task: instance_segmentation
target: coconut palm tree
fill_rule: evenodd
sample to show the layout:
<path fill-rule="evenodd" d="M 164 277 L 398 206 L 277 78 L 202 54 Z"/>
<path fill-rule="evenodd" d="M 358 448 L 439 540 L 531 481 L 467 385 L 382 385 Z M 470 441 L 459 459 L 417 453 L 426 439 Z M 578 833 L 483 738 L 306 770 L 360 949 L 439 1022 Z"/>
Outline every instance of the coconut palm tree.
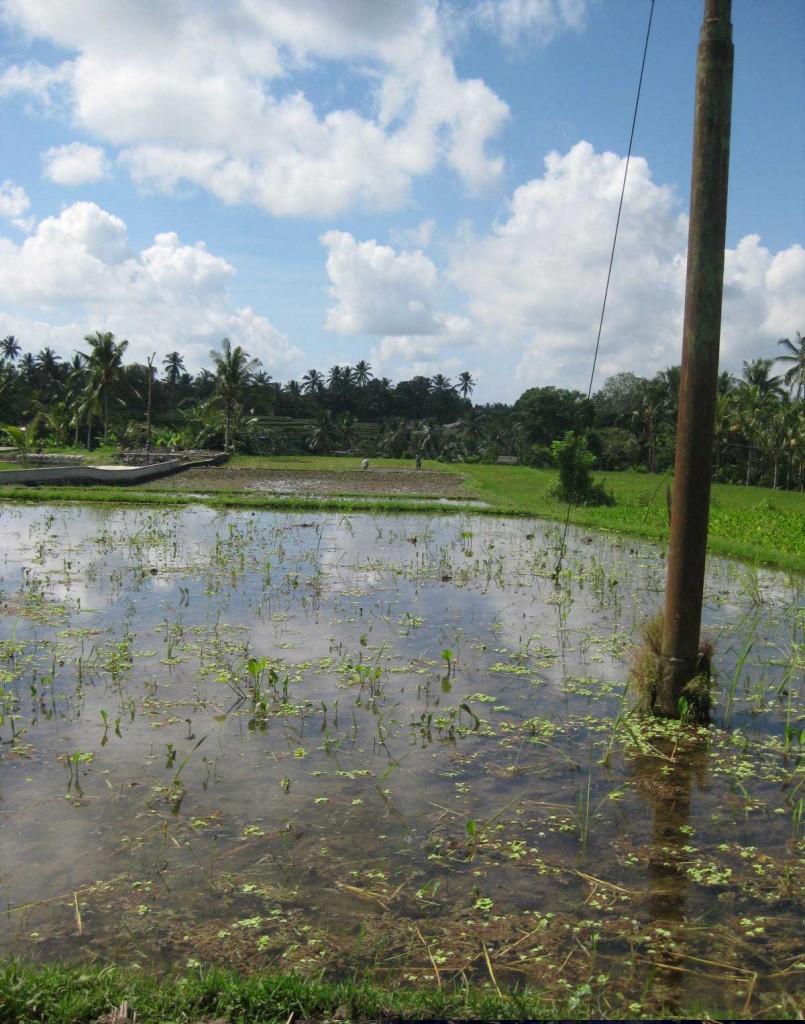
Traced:
<path fill-rule="evenodd" d="M 330 410 L 324 409 L 319 412 L 312 430 L 307 439 L 307 444 L 311 451 L 318 454 L 328 454 L 335 445 L 338 434 L 338 430 Z"/>
<path fill-rule="evenodd" d="M 163 360 L 162 364 L 165 371 L 164 380 L 169 388 L 170 401 L 172 406 L 176 386 L 181 376 L 185 369 L 183 358 L 178 351 L 169 352 Z"/>
<path fill-rule="evenodd" d="M 66 404 L 71 411 L 71 418 L 70 423 L 74 429 L 74 438 L 73 443 L 77 448 L 79 441 L 79 431 L 81 420 L 78 409 L 82 403 L 82 396 L 87 384 L 86 358 L 80 353 L 76 352 L 72 359 L 66 364 L 67 368 L 66 384 L 67 392 Z"/>
<path fill-rule="evenodd" d="M 209 398 L 214 394 L 216 385 L 216 376 L 208 369 L 204 366 L 198 373 L 193 381 L 193 392 L 199 399 L 204 400 Z"/>
<path fill-rule="evenodd" d="M 47 405 L 52 400 L 54 392 L 60 385 L 60 357 L 55 354 L 48 345 L 37 354 L 35 359 L 39 380 L 39 390 L 42 401 Z"/>
<path fill-rule="evenodd" d="M 28 466 L 28 458 L 35 444 L 41 417 L 40 413 L 26 426 L 3 425 L 0 430 L 4 431 L 18 450 L 18 454 L 22 459 L 23 465 Z"/>
<path fill-rule="evenodd" d="M 0 343 L 0 352 L 2 352 L 2 357 L 10 363 L 14 363 L 21 353 L 21 347 L 16 337 L 12 335 L 7 335 Z"/>
<path fill-rule="evenodd" d="M 759 358 L 752 360 L 744 360 L 742 373 L 744 382 L 751 386 L 757 386 L 761 394 L 770 393 L 776 397 L 781 396 L 780 376 L 771 376 L 771 369 L 775 360 L 768 358 Z"/>
<path fill-rule="evenodd" d="M 299 408 L 303 401 L 303 388 L 299 381 L 292 379 L 287 382 L 282 390 L 289 410 L 289 414 L 294 416 L 299 415 Z"/>
<path fill-rule="evenodd" d="M 89 343 L 91 350 L 89 354 L 80 353 L 86 357 L 90 377 L 90 381 L 103 405 L 103 441 L 106 446 L 108 438 L 109 398 L 118 379 L 123 365 L 123 356 L 129 344 L 128 340 L 116 341 L 113 333 L 96 331 L 94 335 L 88 335 L 83 339 Z"/>
<path fill-rule="evenodd" d="M 391 458 L 400 458 L 408 446 L 410 439 L 410 430 L 403 418 L 394 418 L 386 422 L 383 426 L 379 442 L 379 449 Z"/>
<path fill-rule="evenodd" d="M 455 392 L 456 388 L 451 382 L 450 379 L 439 373 L 436 373 L 431 379 L 432 388 L 434 392 L 439 393 Z"/>
<path fill-rule="evenodd" d="M 365 387 L 373 376 L 371 372 L 371 365 L 364 360 L 360 360 L 355 366 L 353 371 L 355 383 L 360 387 Z"/>
<path fill-rule="evenodd" d="M 441 445 L 441 433 L 437 424 L 431 419 L 419 421 L 412 433 L 412 438 L 415 442 L 417 451 L 422 454 L 428 453 L 432 455 L 437 454 Z"/>
<path fill-rule="evenodd" d="M 355 385 L 355 377 L 352 368 L 348 365 L 340 365 L 336 364 L 329 370 L 327 380 L 328 391 L 332 398 L 333 407 L 341 411 L 346 411 L 351 403 L 352 392 Z"/>
<path fill-rule="evenodd" d="M 32 353 L 28 352 L 23 354 L 19 362 L 18 367 L 20 373 L 27 388 L 30 389 L 35 386 L 37 375 L 37 366 L 35 357 Z"/>
<path fill-rule="evenodd" d="M 302 378 L 302 389 L 305 394 L 313 394 L 318 396 L 322 393 L 324 386 L 324 378 L 322 373 L 315 369 L 310 369 Z"/>
<path fill-rule="evenodd" d="M 795 342 L 785 338 L 779 340 L 778 344 L 785 347 L 788 354 L 778 357 L 778 361 L 792 364 L 783 376 L 784 381 L 792 390 L 794 400 L 798 401 L 805 391 L 805 337 L 797 330 Z"/>
<path fill-rule="evenodd" d="M 229 450 L 236 404 L 250 385 L 257 369 L 261 364 L 259 359 L 253 359 L 239 346 L 233 347 L 229 338 L 223 338 L 220 351 L 211 351 L 210 355 L 213 362 L 217 396 L 224 405 L 225 411 L 225 425 L 224 444 L 225 450 Z"/>
<path fill-rule="evenodd" d="M 344 412 L 337 418 L 335 426 L 337 443 L 342 450 L 349 450 L 354 446 L 358 439 L 357 421 L 353 415 L 349 412 Z"/>
<path fill-rule="evenodd" d="M 85 424 L 87 429 L 86 447 L 88 451 L 92 446 L 92 435 L 93 423 L 102 416 L 103 408 L 99 392 L 91 377 L 87 382 L 81 396 L 75 412 L 74 421 L 77 437 L 79 425 Z"/>
<path fill-rule="evenodd" d="M 744 382 L 736 393 L 734 431 L 742 436 L 747 446 L 747 466 L 745 480 L 745 486 L 749 485 L 751 479 L 753 449 L 763 449 L 762 435 L 776 405 L 773 392 L 768 388 L 764 389 L 760 383 L 748 383 Z M 754 362 L 771 362 L 767 360 L 758 360 Z"/>
<path fill-rule="evenodd" d="M 458 389 L 463 398 L 467 399 L 470 394 L 474 391 L 475 383 L 474 379 L 469 371 L 464 371 L 459 374 L 459 382 Z"/>

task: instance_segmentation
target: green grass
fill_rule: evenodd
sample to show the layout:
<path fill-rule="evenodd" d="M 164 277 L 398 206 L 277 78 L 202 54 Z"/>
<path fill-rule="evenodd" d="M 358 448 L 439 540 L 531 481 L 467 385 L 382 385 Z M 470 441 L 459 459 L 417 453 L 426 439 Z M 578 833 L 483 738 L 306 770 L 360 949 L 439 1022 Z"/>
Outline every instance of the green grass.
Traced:
<path fill-rule="evenodd" d="M 805 573 L 805 494 L 731 485 L 715 484 L 712 489 L 708 544 L 710 552 Z M 595 474 L 616 497 L 616 506 L 596 508 L 573 507 L 569 521 L 583 526 L 628 534 L 666 543 L 669 531 L 666 491 L 672 477 L 632 473 Z M 500 466 L 444 466 L 447 471 L 466 473 L 474 496 L 494 504 L 500 511 L 564 520 L 568 508 L 549 495 L 549 489 L 557 479 L 556 471 Z"/>
<path fill-rule="evenodd" d="M 568 994 L 566 1007 L 548 1002 L 532 989 L 496 992 L 488 980 L 467 985 L 456 983 L 412 985 L 402 988 L 383 987 L 356 979 L 338 982 L 308 979 L 292 974 L 261 974 L 246 976 L 219 969 L 190 968 L 182 977 L 157 978 L 149 973 L 111 966 L 26 965 L 18 961 L 0 964 L 0 1023 L 26 1024 L 37 1022 L 66 1022 L 88 1024 L 126 1002 L 140 1024 L 163 1024 L 218 1019 L 246 1024 L 261 1022 L 286 1022 L 290 1019 L 454 1019 L 583 1019 L 620 1018 L 625 1007 L 608 1007 L 605 993 L 592 994 L 588 985 Z M 689 1016 L 702 1017 L 701 1013 L 691 1007 Z M 706 1016 L 717 1016 L 711 1007 Z"/>

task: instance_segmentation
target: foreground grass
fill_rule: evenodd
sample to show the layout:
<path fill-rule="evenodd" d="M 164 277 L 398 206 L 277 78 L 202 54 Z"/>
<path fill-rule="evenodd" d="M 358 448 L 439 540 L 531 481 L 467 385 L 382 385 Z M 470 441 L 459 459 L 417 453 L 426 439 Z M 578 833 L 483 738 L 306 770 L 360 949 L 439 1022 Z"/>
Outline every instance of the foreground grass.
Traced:
<path fill-rule="evenodd" d="M 467 502 L 484 501 L 485 513 L 530 516 L 563 521 L 569 516 L 571 524 L 641 537 L 662 544 L 668 541 L 667 489 L 672 483 L 671 477 L 632 473 L 610 473 L 599 477 L 616 498 L 616 506 L 603 508 L 566 507 L 549 493 L 557 478 L 556 471 L 514 466 L 446 464 L 426 460 L 425 469 L 459 476 L 464 483 L 460 494 Z M 708 549 L 712 553 L 805 573 L 805 494 L 760 488 L 715 484 L 712 491 Z M 327 497 L 282 497 L 259 491 L 221 491 L 204 497 L 205 503 L 224 507 L 281 508 L 290 510 L 395 511 L 445 512 L 444 504 L 435 499 L 431 502 L 414 501 L 398 494 L 379 499 L 349 494 L 346 476 L 344 493 Z M 53 487 L 5 487 L 0 490 L 0 498 L 11 500 L 59 501 L 165 504 L 198 503 L 199 496 L 176 492 L 167 493 L 121 486 Z M 267 457 L 235 456 L 229 464 L 235 469 L 278 470 L 289 472 L 352 472 L 360 467 L 359 459 L 309 456 Z M 411 460 L 371 459 L 371 470 L 412 470 Z M 104 462 L 105 453 L 95 453 L 92 462 Z"/>
<path fill-rule="evenodd" d="M 327 982 L 291 974 L 267 974 L 244 976 L 216 968 L 194 968 L 185 976 L 162 978 L 114 966 L 66 966 L 54 964 L 35 967 L 15 961 L 0 965 L 0 1022 L 19 1024 L 63 1022 L 90 1024 L 127 1002 L 129 1013 L 136 1011 L 138 1024 L 168 1024 L 172 1022 L 210 1021 L 249 1024 L 286 1024 L 290 1020 L 464 1019 L 489 1020 L 607 1019 L 607 1007 L 584 986 L 561 1007 L 547 1002 L 531 989 L 503 993 L 491 985 L 449 985 L 396 989 L 381 987 L 366 981 Z M 723 1015 L 690 1007 L 689 1016 L 713 1018 Z M 796 1019 L 792 1008 L 791 1016 L 777 1019 Z"/>

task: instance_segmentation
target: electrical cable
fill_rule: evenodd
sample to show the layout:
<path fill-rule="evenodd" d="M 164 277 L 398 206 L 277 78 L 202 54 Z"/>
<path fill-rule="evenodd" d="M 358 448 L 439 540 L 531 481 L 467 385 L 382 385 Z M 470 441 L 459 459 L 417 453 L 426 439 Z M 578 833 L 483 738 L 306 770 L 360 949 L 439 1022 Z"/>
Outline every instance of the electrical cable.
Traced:
<path fill-rule="evenodd" d="M 622 184 L 610 257 L 602 306 L 597 335 L 587 396 L 588 400 L 591 398 L 607 303 L 622 212 L 636 126 L 654 11 L 655 0 L 651 0 L 641 65 Z M 568 501 L 567 513 L 559 549 L 559 557 L 552 577 L 556 582 L 561 572 L 572 505 L 571 501 Z"/>

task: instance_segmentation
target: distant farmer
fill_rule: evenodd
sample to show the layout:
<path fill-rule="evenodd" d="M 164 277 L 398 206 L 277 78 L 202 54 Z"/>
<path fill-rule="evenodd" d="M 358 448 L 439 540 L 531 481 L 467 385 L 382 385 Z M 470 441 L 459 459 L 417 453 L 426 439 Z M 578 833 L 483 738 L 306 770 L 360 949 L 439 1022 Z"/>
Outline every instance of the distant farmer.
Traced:
<path fill-rule="evenodd" d="M 420 453 L 417 453 L 415 463 L 415 467 L 417 470 L 421 470 L 422 464 L 422 458 Z"/>
<path fill-rule="evenodd" d="M 368 458 L 364 458 L 362 462 L 362 470 L 366 471 L 369 467 L 369 462 Z"/>

